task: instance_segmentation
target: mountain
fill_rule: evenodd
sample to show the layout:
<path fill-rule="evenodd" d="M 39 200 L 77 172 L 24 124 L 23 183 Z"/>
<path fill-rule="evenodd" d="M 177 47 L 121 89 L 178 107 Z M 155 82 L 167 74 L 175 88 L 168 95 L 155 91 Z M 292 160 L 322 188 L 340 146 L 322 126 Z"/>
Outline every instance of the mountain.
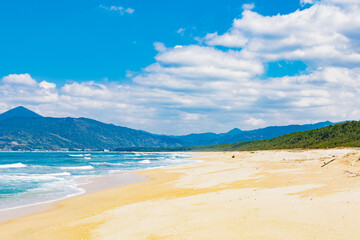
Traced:
<path fill-rule="evenodd" d="M 246 151 L 264 150 L 285 149 L 320 149 L 340 147 L 360 147 L 360 121 L 350 121 L 312 130 L 292 133 L 274 138 L 270 139 L 235 143 L 203 146 L 189 146 L 165 148 L 135 148 L 129 149 L 119 148 L 118 151 L 161 151 L 165 152 L 172 151 Z"/>
<path fill-rule="evenodd" d="M 89 149 L 94 150 L 101 149 L 113 149 L 117 147 L 159 147 L 182 146 L 178 141 L 170 137 L 154 135 L 146 132 L 99 122 L 91 119 L 83 118 L 56 118 L 42 117 L 39 115 L 32 114 L 20 108 L 16 110 L 15 113 L 26 113 L 15 117 L 5 117 L 10 115 L 6 114 L 4 119 L 0 120 L 0 149 L 7 150 L 74 150 Z M 15 112 L 10 110 L 9 112 Z"/>
<path fill-rule="evenodd" d="M 0 115 L 0 120 L 6 119 L 9 118 L 14 118 L 18 117 L 23 118 L 41 118 L 42 116 L 22 106 L 20 106 L 15 108 L 14 108 L 1 114 Z"/>
<path fill-rule="evenodd" d="M 331 125 L 331 122 L 326 122 L 314 124 L 300 125 L 295 125 L 276 127 L 270 127 L 248 131 L 241 131 L 237 127 L 226 133 L 217 134 L 213 133 L 191 134 L 183 136 L 176 136 L 156 135 L 144 131 L 132 129 L 111 124 L 107 124 L 87 118 L 59 118 L 43 117 L 38 114 L 23 107 L 17 107 L 6 112 L 0 115 L 0 150 L 79 150 L 86 149 L 93 150 L 114 149 L 118 148 L 123 149 L 127 149 L 161 147 L 199 146 L 240 142 L 272 138 L 293 132 L 309 130 Z"/>
<path fill-rule="evenodd" d="M 327 121 L 314 124 L 297 125 L 279 126 L 273 126 L 254 130 L 246 131 L 242 131 L 236 127 L 230 131 L 226 133 L 217 134 L 213 133 L 193 134 L 182 136 L 175 136 L 174 138 L 180 141 L 183 146 L 198 146 L 220 144 L 232 143 L 250 141 L 273 138 L 294 132 L 306 131 L 309 130 L 316 129 L 328 126 L 335 124 L 334 123 Z"/>
<path fill-rule="evenodd" d="M 238 128 L 235 128 L 226 133 L 223 133 L 223 135 L 231 135 L 243 133 L 241 132 L 243 131 Z"/>
<path fill-rule="evenodd" d="M 256 150 L 285 149 L 314 149 L 323 148 L 346 147 L 360 147 L 360 121 L 352 121 L 338 124 L 308 131 L 293 133 L 271 139 L 238 143 L 215 145 L 209 146 L 189 147 L 181 150 L 193 151 L 240 151 L 245 150 L 249 151 Z M 177 151 L 180 151 L 178 147 Z"/>

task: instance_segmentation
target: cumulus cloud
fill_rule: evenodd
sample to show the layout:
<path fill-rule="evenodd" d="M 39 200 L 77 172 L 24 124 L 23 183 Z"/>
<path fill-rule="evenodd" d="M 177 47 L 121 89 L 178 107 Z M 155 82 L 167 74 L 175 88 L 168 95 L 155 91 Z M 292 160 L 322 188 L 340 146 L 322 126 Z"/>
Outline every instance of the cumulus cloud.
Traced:
<path fill-rule="evenodd" d="M 246 82 L 246 80 L 255 76 L 260 75 L 264 72 L 264 68 L 261 62 L 251 59 L 243 58 L 238 52 L 230 50 L 226 52 L 221 51 L 211 47 L 203 47 L 194 45 L 170 48 L 165 48 L 161 47 L 159 53 L 156 57 L 157 62 L 145 68 L 143 72 L 133 78 L 133 81 L 141 85 L 145 85 L 153 87 L 158 87 L 168 89 L 186 90 L 187 91 L 197 89 L 200 91 L 210 91 L 218 89 L 222 86 L 230 85 L 239 82 Z"/>
<path fill-rule="evenodd" d="M 241 18 L 234 20 L 232 27 L 229 31 L 221 35 L 217 33 L 208 34 L 204 39 L 207 44 L 229 47 L 236 47 L 241 48 L 243 55 L 250 56 L 265 61 L 274 61 L 282 59 L 291 60 L 300 60 L 315 66 L 328 65 L 343 65 L 352 64 L 353 66 L 360 63 L 360 56 L 358 49 L 360 42 L 359 37 L 355 33 L 359 32 L 360 25 L 359 10 L 359 1 L 356 5 L 350 3 L 346 4 L 342 3 L 341 6 L 334 0 L 329 0 L 313 5 L 310 8 L 284 15 L 277 15 L 272 17 L 264 16 L 250 10 L 244 10 Z M 314 1 L 305 1 L 309 3 Z"/>
<path fill-rule="evenodd" d="M 220 36 L 219 36 L 217 32 L 215 33 L 211 33 L 207 34 L 204 40 L 205 40 L 206 44 L 213 46 L 220 45 L 227 47 L 234 48 L 241 48 L 245 46 L 248 41 L 248 37 L 247 39 L 243 34 L 236 30 L 234 30 L 234 31 L 226 33 Z"/>
<path fill-rule="evenodd" d="M 50 91 L 55 89 L 56 88 L 56 84 L 44 81 L 43 80 L 40 84 L 39 82 L 39 87 L 45 90 Z"/>
<path fill-rule="evenodd" d="M 58 95 L 56 89 L 56 85 L 45 81 L 39 83 L 28 74 L 11 74 L 2 78 L 2 84 L 0 84 L 0 101 L 6 103 L 11 106 L 18 105 L 22 105 L 22 103 L 28 103 L 37 105 L 47 102 L 55 103 L 58 99 Z"/>
<path fill-rule="evenodd" d="M 156 58 L 157 62 L 145 68 L 143 72 L 133 79 L 138 84 L 192 93 L 207 99 L 205 107 L 217 113 L 225 111 L 235 113 L 241 124 L 251 128 L 256 123 L 278 124 L 301 123 L 309 119 L 316 120 L 335 120 L 359 118 L 351 108 L 357 109 L 358 100 L 353 97 L 358 90 L 359 72 L 357 67 L 360 60 L 360 43 L 358 33 L 360 29 L 360 9 L 358 1 L 339 1 L 335 0 L 313 1 L 302 0 L 301 4 L 313 4 L 309 8 L 284 15 L 263 16 L 251 10 L 253 6 L 245 6 L 241 18 L 235 19 L 231 28 L 223 34 L 215 33 L 209 33 L 200 41 L 206 45 L 192 45 L 179 48 L 162 48 Z M 290 61 L 298 60 L 305 63 L 308 67 L 306 74 L 279 78 L 266 78 L 264 67 L 268 62 L 281 60 Z M 260 118 L 264 121 L 248 121 Z M 216 46 L 225 47 L 221 51 Z M 333 109 L 332 115 L 328 110 Z"/>
<path fill-rule="evenodd" d="M 163 43 L 157 42 L 155 42 L 154 45 L 155 49 L 159 52 L 163 52 L 166 51 L 167 48 L 166 47 Z"/>
<path fill-rule="evenodd" d="M 203 36 L 202 43 L 197 45 L 178 45 L 170 48 L 161 43 L 153 43 L 158 52 L 153 63 L 137 73 L 132 72 L 128 75 L 132 81 L 128 85 L 114 82 L 76 82 L 58 86 L 52 83 L 33 79 L 29 74 L 11 75 L 3 77 L 0 86 L 0 103 L 0 108 L 4 110 L 17 105 L 32 106 L 41 113 L 49 115 L 60 114 L 64 116 L 83 116 L 158 133 L 178 134 L 193 132 L 218 131 L 223 132 L 235 127 L 250 129 L 271 125 L 299 124 L 327 120 L 338 121 L 360 118 L 360 97 L 360 37 L 360 2 L 350 0 L 334 0 L 312 1 L 304 0 L 300 2 L 310 4 L 308 8 L 283 15 L 263 16 L 253 11 L 251 7 L 245 7 L 241 17 L 234 20 L 229 30 L 224 33 L 210 33 Z M 308 66 L 305 72 L 282 77 L 267 77 L 266 66 L 270 61 L 302 61 Z M 48 109 L 58 109 L 54 113 Z"/>
<path fill-rule="evenodd" d="M 253 3 L 249 3 L 247 4 L 243 4 L 242 7 L 244 10 L 250 10 L 255 8 L 255 4 Z"/>
<path fill-rule="evenodd" d="M 87 82 L 67 84 L 61 88 L 50 88 L 52 92 L 44 91 L 44 82 L 26 89 L 8 89 L 7 85 L 0 86 L 0 100 L 7 103 L 10 108 L 22 104 L 34 109 L 39 109 L 41 113 L 54 116 L 48 109 L 55 109 L 59 112 L 55 116 L 91 117 L 103 121 L 156 132 L 166 133 L 202 132 L 217 128 L 224 131 L 235 126 L 251 129 L 272 124 L 302 123 L 313 120 L 338 120 L 359 118 L 360 112 L 355 110 L 360 103 L 358 98 L 360 91 L 360 68 L 353 69 L 333 67 L 327 67 L 306 75 L 268 79 L 267 81 L 259 80 L 248 80 L 241 82 L 213 82 L 213 86 L 205 90 L 196 86 L 190 91 L 162 89 L 158 86 L 133 85 L 124 85 L 112 82 L 104 83 Z"/>
<path fill-rule="evenodd" d="M 13 85 L 13 84 L 18 85 L 25 85 L 32 86 L 36 85 L 36 81 L 28 74 L 10 74 L 10 75 L 3 77 L 2 80 L 3 83 Z"/>
<path fill-rule="evenodd" d="M 313 4 L 318 0 L 300 0 L 300 4 L 303 6 L 307 4 Z"/>

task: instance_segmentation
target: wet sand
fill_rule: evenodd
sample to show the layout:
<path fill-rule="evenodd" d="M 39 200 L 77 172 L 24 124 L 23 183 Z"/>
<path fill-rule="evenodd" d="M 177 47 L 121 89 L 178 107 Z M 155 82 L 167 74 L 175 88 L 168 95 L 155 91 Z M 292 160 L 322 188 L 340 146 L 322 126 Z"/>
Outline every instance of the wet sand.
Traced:
<path fill-rule="evenodd" d="M 83 189 L 85 194 L 103 190 L 117 187 L 128 184 L 149 180 L 146 177 L 140 176 L 134 173 L 120 173 L 109 176 L 94 177 L 86 179 L 89 183 L 85 184 L 79 186 L 79 188 Z M 56 203 L 58 201 L 54 201 L 43 203 L 34 204 L 27 206 L 6 210 L 0 211 L 0 224 L 10 220 L 42 212 L 50 210 L 56 208 Z"/>

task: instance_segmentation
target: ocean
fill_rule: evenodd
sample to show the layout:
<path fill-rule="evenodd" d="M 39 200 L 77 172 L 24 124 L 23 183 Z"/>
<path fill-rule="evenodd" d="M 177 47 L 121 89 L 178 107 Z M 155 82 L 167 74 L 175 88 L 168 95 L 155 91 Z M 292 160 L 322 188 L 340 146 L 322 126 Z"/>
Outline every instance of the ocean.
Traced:
<path fill-rule="evenodd" d="M 189 154 L 177 153 L 134 153 L 76 152 L 0 152 L 0 211 L 40 203 L 55 201 L 82 194 L 86 191 L 79 186 L 88 183 L 87 177 L 102 176 L 106 176 L 119 173 L 166 166 L 188 163 L 185 159 L 191 156 Z"/>

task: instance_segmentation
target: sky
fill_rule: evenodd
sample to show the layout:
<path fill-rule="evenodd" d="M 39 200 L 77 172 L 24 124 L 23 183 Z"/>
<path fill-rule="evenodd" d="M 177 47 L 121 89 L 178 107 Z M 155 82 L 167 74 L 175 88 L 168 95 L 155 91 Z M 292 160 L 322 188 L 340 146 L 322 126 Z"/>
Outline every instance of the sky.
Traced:
<path fill-rule="evenodd" d="M 86 117 L 109 123 L 147 131 L 154 133 L 175 135 L 205 132 L 225 132 L 235 127 L 246 130 L 275 125 L 303 124 L 328 121 L 360 120 L 360 0 L 256 0 L 252 1 L 232 0 L 217 1 L 213 0 L 161 0 L 146 1 L 134 0 L 52 0 L 1 0 L 0 7 L 0 112 L 5 111 L 20 105 L 27 107 L 44 116 L 59 117 Z"/>

